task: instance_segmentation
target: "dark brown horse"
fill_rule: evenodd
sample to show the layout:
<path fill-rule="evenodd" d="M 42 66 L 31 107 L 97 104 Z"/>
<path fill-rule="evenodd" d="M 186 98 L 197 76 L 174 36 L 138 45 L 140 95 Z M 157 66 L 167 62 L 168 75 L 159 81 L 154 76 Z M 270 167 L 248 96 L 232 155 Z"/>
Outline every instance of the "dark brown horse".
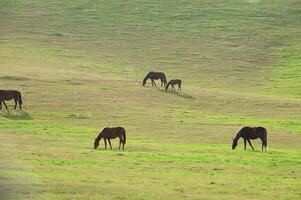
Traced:
<path fill-rule="evenodd" d="M 255 150 L 254 149 L 250 141 L 250 139 L 255 139 L 260 138 L 262 142 L 262 151 L 264 147 L 266 151 L 267 143 L 267 131 L 265 128 L 261 127 L 250 127 L 246 126 L 242 128 L 241 128 L 233 140 L 232 145 L 232 149 L 235 149 L 237 145 L 237 142 L 240 138 L 241 136 L 244 140 L 244 148 L 246 151 L 246 142 L 247 140 L 249 144 L 253 150 Z"/>
<path fill-rule="evenodd" d="M 178 85 L 178 90 L 181 91 L 181 87 L 182 81 L 179 79 L 172 79 L 174 80 L 170 80 L 167 84 L 165 89 L 167 90 L 170 84 L 172 89 L 172 90 L 176 90 L 175 89 L 174 85 Z"/>
<path fill-rule="evenodd" d="M 156 87 L 156 84 L 154 80 L 156 80 L 160 79 L 161 81 L 161 88 L 164 84 L 165 87 L 166 83 L 167 83 L 165 74 L 162 72 L 156 72 L 152 71 L 148 73 L 145 77 L 143 81 L 143 85 L 142 83 L 143 87 L 145 85 L 147 80 L 150 79 L 151 79 L 152 85 L 153 86 L 155 85 Z"/>
<path fill-rule="evenodd" d="M 100 141 L 103 137 L 105 145 L 105 149 L 107 149 L 107 141 L 105 140 L 108 140 L 111 150 L 112 148 L 111 144 L 110 139 L 114 139 L 118 137 L 119 137 L 120 141 L 119 142 L 119 150 L 122 143 L 122 148 L 124 151 L 124 146 L 126 143 L 126 136 L 125 129 L 122 127 L 116 127 L 110 128 L 106 127 L 101 131 L 95 140 L 94 145 L 94 149 L 98 149 L 96 148 L 100 145 L 99 144 Z"/>
<path fill-rule="evenodd" d="M 13 90 L 0 90 L 0 109 L 2 109 L 2 102 L 5 105 L 6 109 L 8 108 L 5 102 L 7 100 L 9 100 L 14 99 L 15 105 L 14 104 L 14 109 L 16 109 L 17 103 L 19 103 L 19 107 L 21 111 L 22 100 L 21 93 L 19 91 Z"/>

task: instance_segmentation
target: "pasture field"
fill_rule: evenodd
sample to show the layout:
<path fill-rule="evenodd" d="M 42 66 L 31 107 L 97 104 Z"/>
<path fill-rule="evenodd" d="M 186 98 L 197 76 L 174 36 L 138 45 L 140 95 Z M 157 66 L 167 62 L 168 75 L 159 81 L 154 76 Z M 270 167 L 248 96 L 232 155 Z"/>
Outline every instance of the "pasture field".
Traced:
<path fill-rule="evenodd" d="M 219 0 L 215 1 L 195 0 L 188 1 L 132 0 L 128 1 L 66 0 L 39 1 L 35 0 L 0 0 L 0 89 L 17 89 L 23 93 L 23 111 L 13 110 L 13 102 L 7 102 L 10 111 L 0 110 L 0 199 L 185 199 L 301 199 L 301 2 L 297 0 Z M 240 128 L 246 125 L 267 127 L 269 151 L 262 152 L 259 140 L 252 141 L 255 151 L 244 149 L 241 139 L 236 150 L 231 149 L 231 139 Z M 127 132 L 127 143 L 124 151 L 117 150 L 118 140 L 113 140 L 113 150 L 104 151 L 102 142 L 98 150 L 93 150 L 93 142 L 99 131 L 106 126 L 124 126 Z M 149 81 L 146 87 L 142 87 L 142 80 L 149 70 L 164 71 L 168 79 L 179 78 L 183 80 L 182 93 L 166 91 L 162 88 L 152 88 Z"/>

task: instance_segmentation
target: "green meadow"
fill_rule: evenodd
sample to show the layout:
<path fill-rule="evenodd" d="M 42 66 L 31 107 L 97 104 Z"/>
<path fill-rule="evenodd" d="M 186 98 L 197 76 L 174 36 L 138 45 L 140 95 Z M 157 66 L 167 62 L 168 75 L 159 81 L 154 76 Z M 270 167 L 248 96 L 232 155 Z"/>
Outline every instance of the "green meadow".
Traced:
<path fill-rule="evenodd" d="M 132 0 L 128 1 L 80 0 L 49 1 L 29 0 L 0 0 L 0 89 L 15 89 L 21 91 L 24 103 L 22 111 L 13 109 L 13 101 L 6 101 L 9 108 L 0 110 L 0 199 L 54 199 L 235 199 L 301 199 L 301 2 L 297 0 L 194 0 L 188 1 Z M 253 140 L 254 151 L 248 146 L 245 152 L 241 139 L 236 150 L 231 149 L 232 139 L 240 128 L 246 126 L 264 126 L 268 131 L 268 151 L 261 152 L 261 140 Z M 118 150 L 118 140 L 112 140 L 113 150 L 104 151 L 103 140 L 97 150 L 93 150 L 93 142 L 99 131 L 106 126 L 122 126 L 126 128 L 127 140 L 125 151 Z M 171 92 L 159 87 L 151 87 L 150 81 L 144 88 L 141 81 L 150 70 L 166 72 L 167 79 L 181 78 L 183 82 L 182 92 Z"/>

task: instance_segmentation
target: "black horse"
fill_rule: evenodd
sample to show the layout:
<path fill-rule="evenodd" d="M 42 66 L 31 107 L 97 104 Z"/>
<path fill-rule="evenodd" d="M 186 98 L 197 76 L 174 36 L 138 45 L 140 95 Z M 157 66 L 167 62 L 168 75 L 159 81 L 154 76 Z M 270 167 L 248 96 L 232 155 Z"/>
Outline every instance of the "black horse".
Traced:
<path fill-rule="evenodd" d="M 107 149 L 107 141 L 105 140 L 108 140 L 111 150 L 112 148 L 111 144 L 110 139 L 114 139 L 118 137 L 119 137 L 120 141 L 119 142 L 119 150 L 122 143 L 122 148 L 124 151 L 124 146 L 126 143 L 126 136 L 125 129 L 122 127 L 116 127 L 110 128 L 106 127 L 101 131 L 95 140 L 94 145 L 94 149 L 98 149 L 96 148 L 100 145 L 99 144 L 100 141 L 103 137 L 105 145 L 105 149 Z"/>
<path fill-rule="evenodd" d="M 2 109 L 2 102 L 5 105 L 6 109 L 8 108 L 5 102 L 5 100 L 9 100 L 14 99 L 15 105 L 14 104 L 14 109 L 16 109 L 17 103 L 19 103 L 19 107 L 21 111 L 22 100 L 21 93 L 19 91 L 13 90 L 0 90 L 0 109 Z"/>
<path fill-rule="evenodd" d="M 246 151 L 246 142 L 247 140 L 249 144 L 253 150 L 255 150 L 254 149 L 250 141 L 250 139 L 255 139 L 260 138 L 262 142 L 262 151 L 264 147 L 266 151 L 267 143 L 267 131 L 265 128 L 261 127 L 250 127 L 246 126 L 242 128 L 241 128 L 233 140 L 232 145 L 232 149 L 235 149 L 237 145 L 237 142 L 240 138 L 241 136 L 244 140 L 244 148 Z"/>
<path fill-rule="evenodd" d="M 178 85 L 178 90 L 181 91 L 181 87 L 182 81 L 179 79 L 174 79 L 170 80 L 167 84 L 165 89 L 167 90 L 170 84 L 172 89 L 172 90 L 176 90 L 175 89 L 174 85 Z"/>
<path fill-rule="evenodd" d="M 155 85 L 156 87 L 156 84 L 154 80 L 156 80 L 160 79 L 161 81 L 161 88 L 164 84 L 164 88 L 167 83 L 165 74 L 162 72 L 156 72 L 152 71 L 148 73 L 145 77 L 143 81 L 143 85 L 142 83 L 143 87 L 145 85 L 147 80 L 150 79 L 151 79 L 152 83 L 152 87 L 153 86 Z"/>

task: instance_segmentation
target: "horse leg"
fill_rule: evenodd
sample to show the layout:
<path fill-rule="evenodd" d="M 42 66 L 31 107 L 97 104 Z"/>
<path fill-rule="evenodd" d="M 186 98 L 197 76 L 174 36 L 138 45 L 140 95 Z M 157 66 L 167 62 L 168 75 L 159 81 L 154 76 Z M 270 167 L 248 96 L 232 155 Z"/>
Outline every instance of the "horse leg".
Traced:
<path fill-rule="evenodd" d="M 122 145 L 122 150 L 124 150 L 124 145 L 125 143 L 123 138 Z"/>
<path fill-rule="evenodd" d="M 2 108 L 2 101 L 0 101 L 0 111 Z"/>
<path fill-rule="evenodd" d="M 14 98 L 15 106 L 14 104 L 14 109 L 16 109 L 17 104 L 17 100 L 15 99 Z"/>
<path fill-rule="evenodd" d="M 107 142 L 105 138 L 104 137 L 105 149 L 106 151 L 107 149 Z"/>
<path fill-rule="evenodd" d="M 19 105 L 19 109 L 21 110 L 22 109 L 21 107 L 22 103 L 21 105 L 20 100 L 18 101 Z"/>
<path fill-rule="evenodd" d="M 156 84 L 154 80 L 155 79 L 151 79 L 152 84 L 152 88 L 155 84 L 156 87 Z"/>
<path fill-rule="evenodd" d="M 248 142 L 252 149 L 254 150 L 254 149 L 249 139 L 247 139 Z"/>
<path fill-rule="evenodd" d="M 5 105 L 7 111 L 8 108 L 4 100 L 3 101 L 4 106 Z"/>
<path fill-rule="evenodd" d="M 154 82 L 155 88 L 156 86 L 157 88 L 156 83 L 152 78 L 153 84 Z"/>
<path fill-rule="evenodd" d="M 109 138 L 108 140 L 109 144 L 112 151 L 112 148 L 111 143 Z"/>
<path fill-rule="evenodd" d="M 246 139 L 244 137 L 244 150 L 246 150 Z"/>
<path fill-rule="evenodd" d="M 119 149 L 120 151 L 121 143 L 121 139 L 120 137 L 119 144 Z"/>

